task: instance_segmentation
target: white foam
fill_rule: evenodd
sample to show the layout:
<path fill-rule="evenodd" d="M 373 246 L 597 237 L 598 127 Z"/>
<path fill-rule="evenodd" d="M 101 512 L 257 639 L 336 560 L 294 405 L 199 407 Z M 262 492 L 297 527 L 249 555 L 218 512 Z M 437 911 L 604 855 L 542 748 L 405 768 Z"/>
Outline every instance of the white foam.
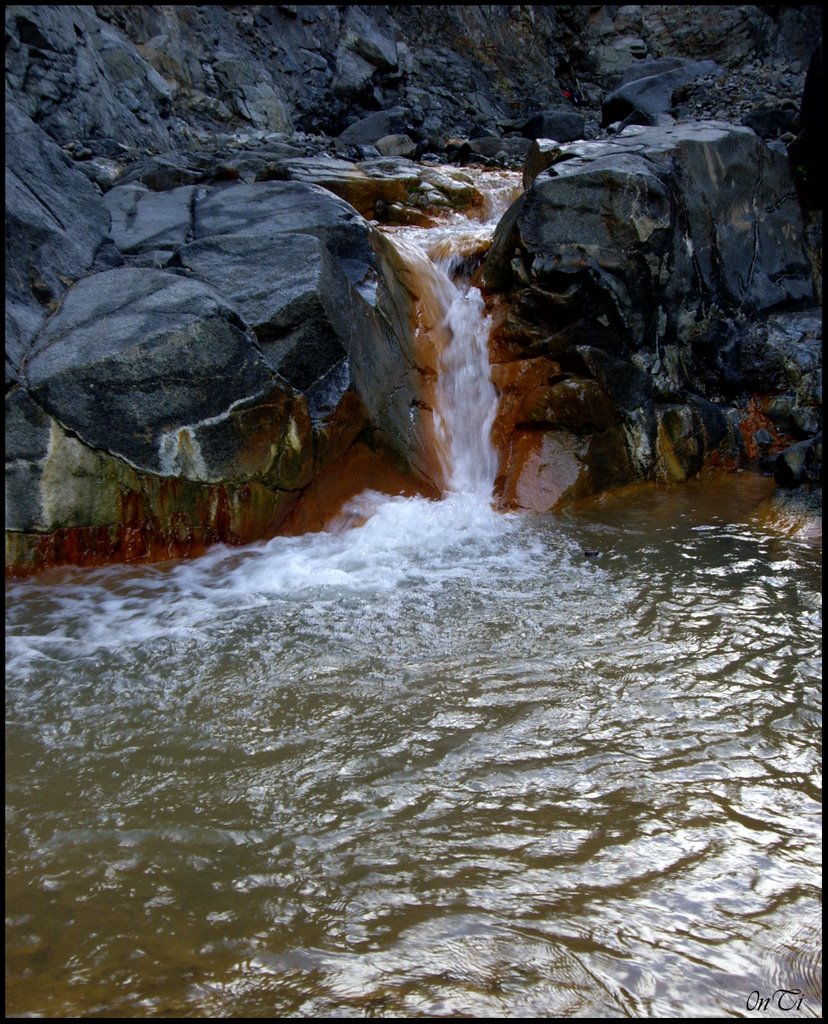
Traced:
<path fill-rule="evenodd" d="M 400 250 L 445 312 L 440 334 L 450 340 L 439 356 L 436 421 L 444 443 L 441 453 L 447 492 L 442 500 L 392 497 L 368 491 L 352 501 L 341 518 L 342 527 L 300 537 L 281 537 L 240 550 L 219 546 L 195 561 L 137 569 L 122 567 L 86 572 L 79 577 L 84 586 L 50 586 L 43 599 L 47 606 L 33 630 L 13 628 L 12 657 L 21 665 L 31 656 L 53 658 L 57 650 L 115 648 L 162 636 L 187 636 L 212 627 L 219 616 L 281 600 L 324 601 L 343 594 L 388 595 L 403 587 L 438 588 L 459 580 L 474 583 L 487 569 L 496 574 L 522 566 L 530 555 L 515 539 L 518 520 L 492 511 L 491 503 L 497 460 L 490 436 L 498 399 L 490 377 L 487 346 L 489 325 L 480 291 L 451 280 L 453 254 L 481 245 L 494 229 L 495 214 L 486 226 L 457 219 L 432 231 L 407 232 L 396 236 Z M 163 454 L 172 460 L 179 451 L 171 440 Z M 440 252 L 439 266 L 428 254 Z"/>

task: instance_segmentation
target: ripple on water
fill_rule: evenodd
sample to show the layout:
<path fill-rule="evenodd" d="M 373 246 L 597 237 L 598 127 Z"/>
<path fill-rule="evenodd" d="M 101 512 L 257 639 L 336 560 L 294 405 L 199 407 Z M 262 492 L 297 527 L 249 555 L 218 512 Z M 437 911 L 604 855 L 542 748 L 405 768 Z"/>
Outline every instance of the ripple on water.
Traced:
<path fill-rule="evenodd" d="M 326 1016 L 628 1016 L 739 1015 L 751 990 L 788 985 L 804 990 L 803 1015 L 820 1009 L 815 908 L 819 893 L 819 564 L 812 548 L 772 537 L 751 525 L 712 521 L 702 510 L 677 520 L 674 494 L 666 511 L 649 499 L 645 548 L 624 517 L 637 521 L 638 505 L 518 520 L 481 512 L 473 531 L 461 526 L 456 504 L 397 501 L 362 530 L 215 552 L 187 565 L 110 569 L 28 581 L 8 587 L 7 818 L 8 1009 L 41 1015 Z M 607 556 L 588 562 L 579 553 L 598 536 Z"/>

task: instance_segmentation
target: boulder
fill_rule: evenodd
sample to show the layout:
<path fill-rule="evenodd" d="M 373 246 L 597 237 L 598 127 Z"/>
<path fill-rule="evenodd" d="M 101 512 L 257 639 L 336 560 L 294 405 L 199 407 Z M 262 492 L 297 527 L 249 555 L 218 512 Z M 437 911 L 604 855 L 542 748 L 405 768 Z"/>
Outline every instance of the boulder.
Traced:
<path fill-rule="evenodd" d="M 794 391 L 794 377 L 812 392 L 799 406 L 798 430 L 818 423 L 806 410 L 816 408 L 815 339 L 774 349 L 760 329 L 743 326 L 762 312 L 783 318 L 805 316 L 788 311 L 814 299 L 788 164 L 748 129 L 710 122 L 628 130 L 606 141 L 533 146 L 528 188 L 501 220 L 483 267 L 482 282 L 488 291 L 500 293 L 495 348 L 500 359 L 545 358 L 556 361 L 561 377 L 524 392 L 522 412 L 516 424 L 579 437 L 606 437 L 607 452 L 623 437 L 624 464 L 632 476 L 669 480 L 686 480 L 712 458 L 730 462 L 740 456 L 739 440 L 715 399 L 739 394 L 739 362 L 753 364 L 745 379 L 773 376 L 774 386 Z M 601 448 L 556 438 L 554 461 L 545 447 L 532 447 L 532 474 L 567 459 L 584 467 L 588 475 L 574 474 L 570 498 L 610 476 L 592 462 Z M 524 475 L 519 445 L 504 452 L 512 494 Z"/>
<path fill-rule="evenodd" d="M 602 106 L 602 127 L 606 127 L 614 122 L 621 121 L 634 112 L 639 112 L 649 116 L 668 113 L 673 105 L 673 92 L 680 87 L 703 77 L 721 74 L 721 68 L 711 60 L 685 60 L 678 58 L 666 58 L 662 61 L 647 61 L 630 69 L 626 74 L 624 82 L 606 96 Z"/>
<path fill-rule="evenodd" d="M 384 136 L 376 141 L 376 148 L 380 155 L 384 157 L 397 156 L 409 158 L 413 158 L 416 151 L 416 144 L 407 134 L 393 134 Z"/>
<path fill-rule="evenodd" d="M 164 261 L 164 253 L 169 254 L 189 239 L 193 232 L 193 211 L 195 196 L 195 186 L 183 186 L 162 192 L 153 191 L 137 183 L 115 186 L 105 194 L 104 201 L 111 218 L 110 237 L 122 255 L 146 255 L 146 262 L 159 264 Z"/>
<path fill-rule="evenodd" d="M 586 122 L 583 115 L 570 111 L 550 109 L 532 115 L 520 126 L 519 131 L 526 138 L 531 140 L 540 139 L 549 139 L 561 142 L 569 142 L 584 138 Z"/>
<path fill-rule="evenodd" d="M 766 141 L 776 139 L 789 132 L 796 132 L 799 121 L 796 111 L 785 107 L 761 107 L 743 116 L 741 123 L 752 129 L 758 136 Z"/>
<path fill-rule="evenodd" d="M 26 382 L 32 398 L 56 420 L 91 448 L 104 450 L 119 457 L 137 469 L 163 475 L 208 481 L 224 479 L 238 443 L 238 421 L 254 408 L 292 401 L 290 389 L 269 370 L 237 310 L 204 283 L 155 270 L 122 268 L 85 278 L 68 291 L 60 308 L 40 334 L 26 362 Z M 203 446 L 196 436 L 198 431 L 210 442 Z"/>
<path fill-rule="evenodd" d="M 822 450 L 821 432 L 816 436 L 793 445 L 778 454 L 773 463 L 774 478 L 779 486 L 789 488 L 797 487 L 807 483 L 814 484 L 822 484 Z"/>
<path fill-rule="evenodd" d="M 339 134 L 339 139 L 345 143 L 359 145 L 374 144 L 380 139 L 391 134 L 404 134 L 408 131 L 409 113 L 404 107 L 394 107 L 387 110 L 377 111 L 356 121 Z"/>
<path fill-rule="evenodd" d="M 89 447 L 41 409 L 20 388 L 7 396 L 6 535 L 7 567 L 20 572 L 64 564 L 87 565 L 149 558 L 154 560 L 199 554 L 213 543 L 248 543 L 273 533 L 295 503 L 297 494 L 253 478 L 215 484 L 143 473 L 106 451 Z M 273 425 L 266 415 L 258 425 L 266 444 L 259 443 L 258 464 L 274 446 Z M 255 438 L 248 433 L 244 447 L 233 454 L 244 457 L 257 456 Z M 292 438 L 276 438 L 276 444 L 287 446 Z"/>
<path fill-rule="evenodd" d="M 561 147 L 558 141 L 553 139 L 535 139 L 530 144 L 525 156 L 523 171 L 523 189 L 528 189 L 540 173 L 545 170 L 561 158 L 565 158 L 565 152 Z"/>
<path fill-rule="evenodd" d="M 306 392 L 328 375 L 340 363 L 347 360 L 345 345 L 348 338 L 347 320 L 354 297 L 350 295 L 352 287 L 321 241 L 315 235 L 297 234 L 226 235 L 214 236 L 180 247 L 172 261 L 229 298 L 253 330 L 260 350 L 267 365 L 296 390 Z M 344 375 L 345 388 L 350 382 L 347 366 Z M 259 268 L 251 275 L 251 267 Z"/>
<path fill-rule="evenodd" d="M 375 277 L 375 257 L 370 238 L 370 227 L 354 208 L 324 188 L 300 181 L 273 181 L 208 189 L 195 206 L 193 241 L 219 235 L 268 235 L 299 232 L 313 235 L 320 239 L 354 283 L 369 290 Z"/>
<path fill-rule="evenodd" d="M 789 304 L 803 304 L 812 298 L 811 276 L 801 242 L 801 216 L 793 194 L 789 167 L 783 156 L 769 150 L 750 130 L 710 121 L 662 128 L 635 128 L 607 141 L 566 144 L 503 219 L 496 232 L 482 275 L 487 287 L 502 291 L 522 276 L 534 286 L 554 291 L 568 283 L 593 293 L 596 317 L 610 315 L 632 349 L 672 343 L 688 344 L 710 302 L 727 309 L 755 312 Z"/>
<path fill-rule="evenodd" d="M 65 288 L 91 268 L 106 236 L 109 216 L 100 196 L 85 176 L 77 170 L 64 152 L 12 102 L 6 102 L 6 379 L 16 379 L 22 359 L 46 317 L 56 306 Z"/>
<path fill-rule="evenodd" d="M 199 250 L 185 249 L 180 260 L 185 263 L 191 253 L 206 265 L 208 248 L 213 250 L 211 275 L 221 275 L 214 261 L 237 246 L 235 259 L 242 261 L 245 245 L 252 254 L 269 248 L 275 235 L 314 235 L 322 244 L 346 280 L 338 279 L 320 251 L 309 257 L 309 282 L 299 272 L 294 295 L 297 305 L 280 309 L 278 297 L 257 296 L 254 285 L 247 292 L 234 274 L 235 284 L 255 319 L 268 307 L 276 317 L 277 327 L 269 339 L 265 324 L 262 344 L 270 361 L 287 369 L 295 382 L 304 384 L 327 362 L 333 375 L 322 388 L 329 403 L 331 389 L 343 391 L 337 344 L 347 353 L 350 379 L 371 421 L 388 448 L 423 475 L 428 476 L 419 425 L 417 356 L 413 339 L 414 315 L 410 291 L 401 282 L 400 257 L 392 244 L 372 229 L 354 208 L 324 188 L 302 182 L 280 181 L 209 189 L 195 207 L 194 242 L 211 242 Z M 320 336 L 319 366 L 314 364 L 312 352 L 315 327 L 302 324 L 302 303 L 309 300 L 308 288 L 317 295 L 309 301 L 319 317 L 314 323 L 331 325 L 338 344 L 325 326 Z M 237 239 L 222 250 L 216 239 L 234 235 Z M 332 294 L 324 299 L 319 289 L 331 286 Z M 283 285 L 290 296 L 292 287 L 283 277 Z M 253 313 L 254 300 L 259 303 L 259 312 Z M 318 406 L 320 396 L 308 396 Z"/>
<path fill-rule="evenodd" d="M 523 161 L 531 145 L 530 140 L 524 137 L 489 137 L 468 140 L 459 148 L 458 157 L 461 164 L 495 161 Z"/>

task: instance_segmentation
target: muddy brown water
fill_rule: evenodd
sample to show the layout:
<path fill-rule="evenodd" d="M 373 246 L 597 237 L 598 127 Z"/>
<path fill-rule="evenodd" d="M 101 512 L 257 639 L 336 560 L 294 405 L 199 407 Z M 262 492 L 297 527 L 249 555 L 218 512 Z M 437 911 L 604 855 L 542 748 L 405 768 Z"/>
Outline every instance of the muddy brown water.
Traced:
<path fill-rule="evenodd" d="M 716 473 L 681 486 L 637 488 L 557 515 L 512 517 L 464 507 L 462 495 L 439 503 L 407 498 L 384 504 L 360 531 L 290 538 L 173 565 L 54 572 L 7 586 L 7 1013 L 14 1016 L 490 1016 L 752 1016 L 749 1003 L 781 989 L 799 992 L 797 1010 L 768 1006 L 762 1016 L 818 1016 L 821 1008 L 820 871 L 820 551 L 816 513 L 774 507 L 761 476 Z"/>

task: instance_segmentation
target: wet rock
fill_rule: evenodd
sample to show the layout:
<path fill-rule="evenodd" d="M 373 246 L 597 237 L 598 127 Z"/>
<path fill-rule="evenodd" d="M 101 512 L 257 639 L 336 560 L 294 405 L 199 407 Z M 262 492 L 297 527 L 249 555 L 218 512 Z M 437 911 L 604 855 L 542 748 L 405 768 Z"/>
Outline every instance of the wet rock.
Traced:
<path fill-rule="evenodd" d="M 796 108 L 819 24 L 817 8 L 601 8 L 141 7 L 7 7 L 7 381 L 23 378 L 8 394 L 7 493 L 18 537 L 65 530 L 48 551 L 178 552 L 275 528 L 298 491 L 324 466 L 345 455 L 362 427 L 428 477 L 429 410 L 423 397 L 434 369 L 417 336 L 421 300 L 395 255 L 365 220 L 425 224 L 481 201 L 468 175 L 379 153 L 461 157 L 492 163 L 512 163 L 526 146 L 526 196 L 505 218 L 483 276 L 509 296 L 494 345 L 499 357 L 535 366 L 505 390 L 499 445 L 513 445 L 506 492 L 538 490 L 558 500 L 637 476 L 677 477 L 730 444 L 733 418 L 699 396 L 754 400 L 777 450 L 780 430 L 810 440 L 821 427 L 821 334 L 784 325 L 792 307 L 808 303 L 821 266 L 818 216 L 810 216 L 807 273 L 797 249 L 802 228 L 785 164 L 788 123 L 775 151 L 728 128 L 680 124 L 716 112 L 777 136 L 784 125 L 756 120 L 764 106 L 786 119 Z M 804 135 L 790 146 L 799 198 L 814 208 L 818 175 L 801 169 L 821 160 L 821 91 L 815 62 L 800 115 Z M 647 123 L 649 134 L 623 129 L 612 143 L 564 142 L 567 122 L 592 140 L 601 94 L 614 87 L 634 106 L 622 121 Z M 187 320 L 176 289 L 190 285 L 197 324 L 180 327 L 194 380 L 186 381 L 159 324 Z M 513 136 L 535 110 L 541 118 L 555 145 Z M 560 110 L 562 85 L 578 81 L 585 107 Z M 120 332 L 149 332 L 139 358 Z M 164 268 L 156 306 L 141 284 Z M 680 121 L 671 134 L 656 136 L 667 110 Z M 89 323 L 66 319 L 83 296 Z M 100 316 L 101 346 L 89 349 L 94 317 Z M 96 288 L 123 303 L 117 310 L 92 294 Z M 793 453 L 779 473 L 798 480 Z M 165 436 L 165 467 L 151 454 Z M 715 60 L 726 76 L 698 61 L 699 54 Z M 294 135 L 294 125 L 324 135 Z M 145 402 L 151 419 L 137 425 Z M 771 310 L 766 331 L 756 321 Z"/>
<path fill-rule="evenodd" d="M 513 439 L 505 474 L 500 490 L 502 507 L 527 511 L 545 512 L 591 492 L 588 468 L 585 463 L 589 445 L 588 438 L 579 438 L 565 431 L 527 432 L 516 434 Z"/>
<path fill-rule="evenodd" d="M 806 483 L 820 483 L 822 478 L 822 445 L 821 432 L 814 437 L 791 446 L 778 454 L 772 466 L 777 485 L 788 488 L 794 488 Z"/>
<path fill-rule="evenodd" d="M 576 433 L 598 431 L 618 423 L 619 416 L 609 396 L 595 380 L 567 378 L 550 385 L 533 389 L 524 398 L 521 418 L 525 423 L 566 428 Z"/>
<path fill-rule="evenodd" d="M 737 336 L 740 379 L 746 392 L 768 396 L 767 413 L 781 431 L 797 436 L 811 436 L 821 430 L 822 383 L 822 315 L 816 311 L 776 313 L 760 322 L 744 326 Z"/>
<path fill-rule="evenodd" d="M 433 168 L 416 164 L 404 158 L 385 157 L 356 163 L 329 157 L 288 159 L 282 163 L 286 179 L 318 185 L 339 196 L 365 217 L 388 223 L 419 224 L 426 226 L 432 222 L 428 215 L 455 209 L 462 210 L 479 205 L 483 198 L 466 173 L 445 168 Z"/>
<path fill-rule="evenodd" d="M 796 219 L 788 170 L 749 130 L 717 124 L 677 126 L 626 131 L 616 141 L 567 144 L 544 153 L 540 144 L 531 156 L 546 169 L 526 174 L 533 182 L 500 223 L 483 269 L 483 285 L 508 297 L 500 316 L 497 338 L 507 356 L 543 354 L 559 362 L 564 373 L 589 380 L 609 397 L 613 411 L 594 417 L 561 401 L 560 411 L 547 416 L 546 429 L 596 432 L 621 424 L 631 473 L 660 479 L 685 480 L 712 458 L 728 464 L 742 456 L 736 431 L 719 406 L 700 397 L 738 396 L 751 375 L 754 383 L 773 367 L 775 389 L 793 390 L 793 377 L 817 386 L 817 364 L 802 345 L 767 345 L 767 328 L 744 328 L 744 314 L 807 301 L 812 293 L 799 233 L 791 234 L 786 212 Z M 551 383 L 525 393 L 524 416 L 543 426 L 543 399 L 562 386 Z M 817 407 L 816 391 L 799 403 L 799 423 L 815 425 L 802 411 Z M 742 382 L 739 369 L 753 358 L 755 365 Z M 591 451 L 579 456 L 592 474 Z M 804 314 L 780 313 L 780 328 L 786 318 Z M 699 185 L 710 174 L 709 188 Z"/>

